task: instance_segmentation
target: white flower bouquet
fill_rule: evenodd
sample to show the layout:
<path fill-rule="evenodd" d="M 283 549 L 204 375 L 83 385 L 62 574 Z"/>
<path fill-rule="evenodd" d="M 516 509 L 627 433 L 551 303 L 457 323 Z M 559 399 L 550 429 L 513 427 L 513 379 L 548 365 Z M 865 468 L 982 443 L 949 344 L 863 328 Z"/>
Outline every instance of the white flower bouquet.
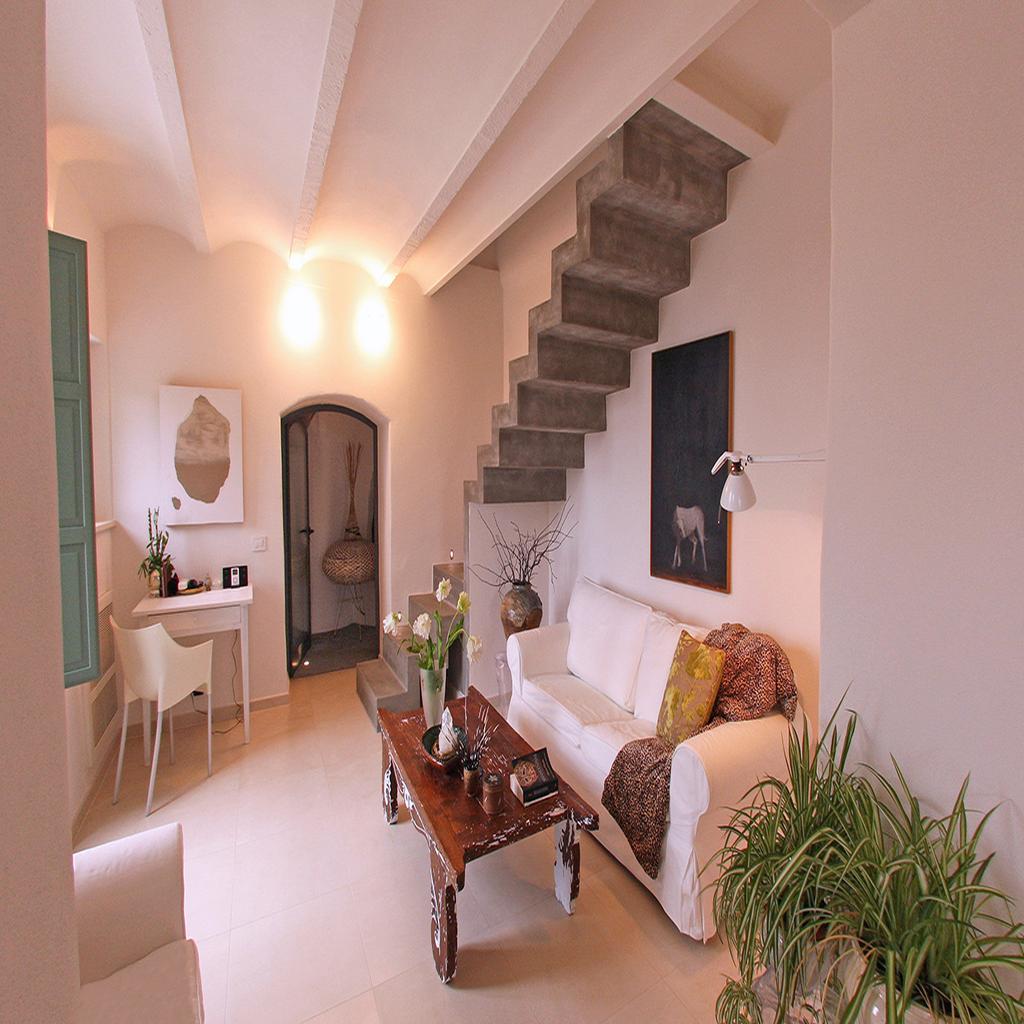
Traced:
<path fill-rule="evenodd" d="M 436 609 L 432 616 L 425 612 L 420 614 L 409 626 L 400 612 L 390 612 L 383 621 L 384 632 L 395 639 L 400 645 L 416 656 L 420 669 L 440 673 L 446 668 L 450 647 L 462 637 L 466 635 L 466 652 L 468 660 L 473 664 L 478 660 L 482 646 L 478 637 L 466 634 L 464 626 L 466 613 L 470 606 L 469 595 L 464 591 L 457 596 L 456 612 L 445 632 L 440 612 Z M 452 587 L 450 579 L 444 577 L 439 583 L 434 596 L 438 602 L 443 602 L 450 596 Z"/>

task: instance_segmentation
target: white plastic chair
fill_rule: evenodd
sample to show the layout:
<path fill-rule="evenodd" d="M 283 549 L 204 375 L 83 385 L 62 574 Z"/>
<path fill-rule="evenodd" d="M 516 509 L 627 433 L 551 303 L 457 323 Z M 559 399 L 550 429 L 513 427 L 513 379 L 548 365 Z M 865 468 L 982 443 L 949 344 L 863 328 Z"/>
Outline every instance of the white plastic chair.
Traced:
<path fill-rule="evenodd" d="M 157 721 L 145 815 L 151 814 L 164 714 L 196 691 L 207 693 L 207 762 L 208 776 L 212 774 L 212 663 L 213 639 L 192 647 L 185 647 L 175 642 L 160 623 L 134 630 L 123 629 L 113 623 L 116 650 L 124 689 L 124 712 L 113 802 L 117 804 L 121 783 L 127 732 L 129 705 L 137 700 L 155 701 L 157 705 Z M 173 714 L 169 716 L 170 762 L 175 762 Z M 148 730 L 148 721 L 143 721 L 143 728 Z"/>

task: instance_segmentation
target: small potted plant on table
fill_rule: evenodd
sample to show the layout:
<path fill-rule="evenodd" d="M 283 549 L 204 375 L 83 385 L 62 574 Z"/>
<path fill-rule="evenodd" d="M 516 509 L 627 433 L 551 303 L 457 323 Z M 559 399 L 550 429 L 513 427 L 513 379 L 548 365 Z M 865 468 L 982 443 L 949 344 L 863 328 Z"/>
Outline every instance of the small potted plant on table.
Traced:
<path fill-rule="evenodd" d="M 169 577 L 169 571 L 171 567 L 170 559 L 166 552 L 169 541 L 169 533 L 159 528 L 159 508 L 147 510 L 148 538 L 145 557 L 140 564 L 138 570 L 139 576 L 147 580 L 149 595 L 155 597 L 166 596 L 165 576 Z"/>

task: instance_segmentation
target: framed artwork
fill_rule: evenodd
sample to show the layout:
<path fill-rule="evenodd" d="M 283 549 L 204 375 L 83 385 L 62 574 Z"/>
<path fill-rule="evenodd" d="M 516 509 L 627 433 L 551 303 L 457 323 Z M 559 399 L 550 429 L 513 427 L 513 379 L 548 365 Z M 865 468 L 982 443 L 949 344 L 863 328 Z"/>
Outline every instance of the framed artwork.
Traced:
<path fill-rule="evenodd" d="M 160 431 L 161 514 L 163 522 L 173 525 L 219 523 L 238 523 L 243 521 L 243 485 L 241 391 L 232 389 L 160 386 Z"/>
<path fill-rule="evenodd" d="M 710 475 L 712 466 L 721 453 L 731 448 L 732 333 L 728 332 L 652 353 L 651 519 L 651 575 L 723 592 L 730 590 L 730 515 L 719 507 L 723 478 Z"/>

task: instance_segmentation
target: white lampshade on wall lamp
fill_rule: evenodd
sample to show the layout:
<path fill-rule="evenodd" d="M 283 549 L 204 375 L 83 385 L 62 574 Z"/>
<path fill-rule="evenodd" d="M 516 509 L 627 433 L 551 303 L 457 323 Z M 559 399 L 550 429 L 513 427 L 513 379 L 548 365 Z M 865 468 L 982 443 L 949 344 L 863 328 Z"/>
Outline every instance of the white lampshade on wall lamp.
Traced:
<path fill-rule="evenodd" d="M 723 488 L 720 500 L 721 507 L 730 512 L 740 512 L 751 508 L 756 502 L 756 493 L 746 470 L 751 463 L 786 462 L 817 462 L 825 460 L 825 450 L 818 450 L 813 452 L 792 454 L 749 454 L 740 452 L 726 451 L 719 457 L 711 471 L 713 476 L 728 463 L 728 475 Z"/>

